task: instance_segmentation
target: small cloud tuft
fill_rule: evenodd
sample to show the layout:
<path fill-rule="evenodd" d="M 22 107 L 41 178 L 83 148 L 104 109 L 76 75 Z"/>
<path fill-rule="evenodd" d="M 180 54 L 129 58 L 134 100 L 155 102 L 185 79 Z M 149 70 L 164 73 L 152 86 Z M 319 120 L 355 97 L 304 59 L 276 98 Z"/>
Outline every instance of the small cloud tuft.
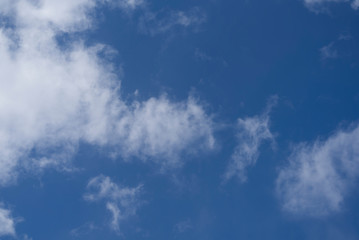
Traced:
<path fill-rule="evenodd" d="M 105 201 L 107 210 L 111 212 L 112 218 L 110 225 L 111 229 L 119 233 L 120 233 L 120 223 L 130 217 L 136 214 L 137 209 L 142 202 L 138 199 L 143 187 L 142 185 L 132 188 L 125 187 L 121 187 L 115 183 L 107 176 L 99 175 L 88 182 L 87 188 L 88 192 L 84 195 L 84 199 L 90 202 L 96 202 Z"/>
<path fill-rule="evenodd" d="M 277 96 L 272 96 L 268 101 L 267 106 L 264 112 L 260 115 L 252 117 L 248 117 L 243 119 L 239 118 L 237 125 L 237 145 L 232 155 L 226 172 L 224 176 L 225 181 L 227 181 L 233 177 L 237 177 L 241 182 L 245 182 L 247 180 L 247 176 L 246 172 L 248 167 L 255 165 L 259 156 L 259 148 L 263 141 L 269 141 L 274 142 L 274 137 L 272 133 L 269 128 L 270 120 L 269 115 L 273 107 L 277 104 L 278 98 Z"/>

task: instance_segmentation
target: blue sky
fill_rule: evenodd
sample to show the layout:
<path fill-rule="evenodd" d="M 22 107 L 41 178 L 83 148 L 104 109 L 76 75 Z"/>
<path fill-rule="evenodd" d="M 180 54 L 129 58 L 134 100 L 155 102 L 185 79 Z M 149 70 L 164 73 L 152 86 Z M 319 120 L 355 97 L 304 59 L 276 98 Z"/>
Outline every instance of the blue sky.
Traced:
<path fill-rule="evenodd" d="M 107 239 L 204 240 L 273 239 L 359 239 L 359 193 L 357 189 L 359 174 L 359 89 L 358 0 L 268 0 L 212 1 L 196 0 L 169 1 L 163 0 L 0 0 L 0 230 L 0 239 L 36 240 Z"/>

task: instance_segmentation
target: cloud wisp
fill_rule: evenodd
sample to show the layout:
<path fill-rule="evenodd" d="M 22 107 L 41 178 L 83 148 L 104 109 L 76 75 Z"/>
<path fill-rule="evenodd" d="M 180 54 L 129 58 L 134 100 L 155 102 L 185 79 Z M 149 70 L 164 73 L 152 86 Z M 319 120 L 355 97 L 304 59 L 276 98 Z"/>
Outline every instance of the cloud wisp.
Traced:
<path fill-rule="evenodd" d="M 312 143 L 302 143 L 297 145 L 289 158 L 289 164 L 280 170 L 277 180 L 277 192 L 282 202 L 284 210 L 295 214 L 311 216 L 322 216 L 341 211 L 346 196 L 348 195 L 359 175 L 359 125 L 347 131 L 339 130 L 328 138 L 323 140 L 317 140 Z"/>
<path fill-rule="evenodd" d="M 128 218 L 135 215 L 138 208 L 140 204 L 139 195 L 141 193 L 142 185 L 140 185 L 134 188 L 120 187 L 115 183 L 107 176 L 100 175 L 90 180 L 87 186 L 88 192 L 84 196 L 85 200 L 92 202 L 106 201 L 106 209 L 112 213 L 112 219 L 110 225 L 111 229 L 119 233 L 120 233 L 120 224 Z"/>
<path fill-rule="evenodd" d="M 350 3 L 351 7 L 355 10 L 357 10 L 359 7 L 359 0 L 304 0 L 304 3 L 307 8 L 312 11 L 316 13 L 319 13 L 328 11 L 328 6 L 329 4 L 338 3 Z"/>
<path fill-rule="evenodd" d="M 253 117 L 241 118 L 238 119 L 237 128 L 237 145 L 231 157 L 230 162 L 228 166 L 224 176 L 224 180 L 227 181 L 236 176 L 241 182 L 245 182 L 247 179 L 247 168 L 256 164 L 257 160 L 259 156 L 259 149 L 263 141 L 270 141 L 274 142 L 274 137 L 269 127 L 270 123 L 270 113 L 272 109 L 277 103 L 278 97 L 273 95 L 268 101 L 267 106 L 265 110 L 261 115 L 257 115 Z"/>
<path fill-rule="evenodd" d="M 339 35 L 339 37 L 335 40 L 324 46 L 319 49 L 320 56 L 322 61 L 331 60 L 339 58 L 342 58 L 346 56 L 349 56 L 353 53 L 348 53 L 348 51 L 345 51 L 345 44 L 353 40 L 351 35 L 347 33 L 344 33 Z"/>
<path fill-rule="evenodd" d="M 139 28 L 142 33 L 145 33 L 153 36 L 159 34 L 168 32 L 176 28 L 180 27 L 185 29 L 190 28 L 196 30 L 202 24 L 206 21 L 206 16 L 204 12 L 199 8 L 195 7 L 185 11 L 166 11 L 154 12 L 147 10 L 144 15 L 140 18 L 139 23 Z"/>
<path fill-rule="evenodd" d="M 39 171 L 47 167 L 55 167 L 59 169 L 70 169 L 71 158 L 76 154 L 78 146 L 81 142 L 101 146 L 111 147 L 116 154 L 127 159 L 135 157 L 145 161 L 150 159 L 162 166 L 175 167 L 182 165 L 181 157 L 183 153 L 193 153 L 199 149 L 206 150 L 213 148 L 214 143 L 212 119 L 192 96 L 181 102 L 172 102 L 165 95 L 140 102 L 136 101 L 130 103 L 122 100 L 120 92 L 120 81 L 115 72 L 115 66 L 105 57 L 113 50 L 101 44 L 86 46 L 81 39 L 71 40 L 64 46 L 57 41 L 63 33 L 72 34 L 92 27 L 94 22 L 92 13 L 97 5 L 107 3 L 130 9 L 140 6 L 141 1 L 128 0 L 124 1 L 69 0 L 60 2 L 47 0 L 38 1 L 18 0 L 16 1 L 1 1 L 0 15 L 6 20 L 0 27 L 0 71 L 2 75 L 0 82 L 0 186 L 15 182 L 19 169 L 24 168 L 30 171 Z"/>
<path fill-rule="evenodd" d="M 334 59 L 338 57 L 338 53 L 336 49 L 334 47 L 334 42 L 331 42 L 331 43 L 321 48 L 320 49 L 321 60 Z"/>
<path fill-rule="evenodd" d="M 0 204 L 0 237 L 5 236 L 14 236 L 16 235 L 15 228 L 15 222 L 11 215 L 11 211 L 2 207 L 2 204 Z"/>

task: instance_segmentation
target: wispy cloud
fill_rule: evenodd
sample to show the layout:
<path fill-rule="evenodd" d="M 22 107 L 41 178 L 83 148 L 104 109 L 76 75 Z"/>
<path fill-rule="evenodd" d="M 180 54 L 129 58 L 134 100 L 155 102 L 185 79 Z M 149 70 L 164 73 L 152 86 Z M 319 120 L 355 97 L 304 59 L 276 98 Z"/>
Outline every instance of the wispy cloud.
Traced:
<path fill-rule="evenodd" d="M 186 219 L 186 220 L 179 222 L 174 226 L 176 232 L 179 233 L 183 233 L 188 231 L 192 229 L 193 229 L 193 224 L 191 220 L 190 219 Z"/>
<path fill-rule="evenodd" d="M 200 25 L 206 21 L 206 16 L 203 11 L 199 8 L 195 7 L 187 11 L 163 11 L 157 12 L 147 11 L 140 19 L 139 26 L 141 31 L 148 34 L 153 35 L 168 32 L 178 27 L 183 28 L 188 28 L 197 29 Z"/>
<path fill-rule="evenodd" d="M 327 12 L 328 10 L 328 5 L 335 3 L 350 3 L 352 8 L 355 10 L 357 10 L 359 5 L 359 1 L 357 0 L 316 0 L 304 0 L 305 6 L 310 10 L 317 13 L 323 12 Z"/>
<path fill-rule="evenodd" d="M 75 228 L 70 231 L 70 235 L 77 238 L 82 236 L 87 235 L 96 230 L 97 230 L 101 229 L 93 223 L 91 222 L 89 222 L 84 224 L 79 227 Z"/>
<path fill-rule="evenodd" d="M 3 206 L 4 205 L 0 204 L 0 237 L 5 236 L 14 236 L 16 235 L 15 228 L 15 222 L 11 215 L 11 214 L 10 210 L 3 208 Z"/>
<path fill-rule="evenodd" d="M 85 200 L 92 202 L 105 201 L 107 210 L 111 211 L 112 218 L 110 226 L 115 232 L 120 232 L 120 225 L 121 221 L 125 221 L 129 217 L 135 215 L 138 208 L 140 204 L 139 195 L 141 193 L 142 185 L 140 185 L 134 188 L 122 187 L 119 186 L 115 183 L 108 177 L 101 175 L 90 180 L 87 186 L 88 191 L 84 196 Z"/>
<path fill-rule="evenodd" d="M 177 167 L 183 163 L 180 156 L 184 153 L 193 153 L 198 149 L 207 150 L 213 148 L 214 144 L 212 120 L 200 103 L 191 97 L 181 102 L 173 102 L 164 96 L 143 101 L 124 102 L 120 94 L 120 81 L 111 62 L 106 58 L 108 52 L 113 52 L 108 46 L 100 45 L 86 46 L 81 39 L 68 41 L 66 49 L 58 44 L 57 37 L 64 32 L 70 33 L 90 28 L 93 24 L 92 11 L 98 4 L 111 1 L 79 0 L 69 0 L 60 2 L 47 0 L 39 1 L 0 1 L 4 7 L 0 11 L 1 15 L 9 18 L 10 26 L 0 26 L 0 69 L 2 76 L 0 83 L 0 110 L 3 116 L 0 121 L 0 186 L 15 181 L 18 173 L 15 169 L 24 168 L 30 171 L 35 171 L 49 167 L 55 167 L 59 169 L 71 169 L 70 159 L 76 154 L 79 143 L 84 142 L 95 145 L 110 147 L 117 155 L 128 159 L 135 157 L 144 160 L 150 159 L 162 166 Z M 172 21 L 187 26 L 191 21 L 181 14 L 177 14 Z M 126 0 L 117 3 L 134 7 L 139 5 L 141 1 Z"/>
<path fill-rule="evenodd" d="M 126 10 L 135 10 L 137 8 L 144 7 L 146 5 L 146 1 L 144 0 L 122 0 L 114 1 L 108 0 L 106 1 L 111 2 L 116 6 Z"/>
<path fill-rule="evenodd" d="M 342 47 L 346 45 L 344 43 L 349 41 L 352 39 L 351 35 L 346 33 L 347 34 L 340 34 L 338 38 L 334 41 L 333 41 L 328 44 L 324 46 L 319 49 L 320 55 L 322 60 L 326 60 L 339 58 L 345 56 L 343 49 L 341 49 Z"/>
<path fill-rule="evenodd" d="M 157 157 L 152 161 L 161 161 L 160 164 L 164 165 L 173 166 L 180 165 L 179 153 L 187 149 L 194 152 L 200 150 L 214 147 L 214 139 L 212 135 L 212 122 L 203 109 L 193 98 L 189 98 L 186 102 L 178 103 L 172 103 L 165 97 L 158 98 L 152 98 L 145 102 L 141 103 L 135 103 L 134 107 L 126 117 L 120 124 L 118 132 L 127 134 L 121 136 L 121 141 L 123 145 L 120 154 L 123 156 L 136 156 L 142 159 L 146 160 L 147 156 Z M 196 145 L 198 149 L 191 149 L 192 144 Z"/>
<path fill-rule="evenodd" d="M 235 149 L 232 155 L 226 172 L 224 176 L 225 182 L 233 177 L 237 177 L 241 182 L 245 182 L 247 179 L 247 174 L 246 172 L 248 167 L 255 165 L 259 156 L 259 149 L 263 141 L 268 140 L 274 142 L 274 137 L 269 127 L 270 121 L 270 113 L 272 109 L 277 103 L 278 96 L 272 96 L 268 101 L 267 106 L 264 112 L 260 115 L 252 117 L 248 117 L 243 119 L 239 118 L 237 125 L 237 140 L 238 144 Z"/>
<path fill-rule="evenodd" d="M 204 52 L 197 48 L 195 50 L 195 56 L 198 60 L 205 61 L 210 61 L 214 59 L 212 57 L 208 55 Z"/>
<path fill-rule="evenodd" d="M 335 49 L 333 45 L 335 44 L 332 41 L 331 43 L 321 48 L 320 49 L 320 53 L 322 60 L 330 59 L 334 59 L 338 57 L 338 53 L 336 49 Z"/>
<path fill-rule="evenodd" d="M 359 126 L 356 126 L 349 130 L 339 130 L 325 140 L 317 140 L 313 143 L 303 143 L 298 145 L 294 148 L 289 160 L 288 166 L 282 168 L 277 179 L 277 192 L 282 201 L 284 210 L 297 214 L 313 216 L 321 216 L 340 211 L 342 208 L 343 202 L 359 175 Z"/>
<path fill-rule="evenodd" d="M 351 5 L 353 9 L 357 10 L 359 7 L 359 0 L 355 0 L 353 1 L 352 1 Z"/>

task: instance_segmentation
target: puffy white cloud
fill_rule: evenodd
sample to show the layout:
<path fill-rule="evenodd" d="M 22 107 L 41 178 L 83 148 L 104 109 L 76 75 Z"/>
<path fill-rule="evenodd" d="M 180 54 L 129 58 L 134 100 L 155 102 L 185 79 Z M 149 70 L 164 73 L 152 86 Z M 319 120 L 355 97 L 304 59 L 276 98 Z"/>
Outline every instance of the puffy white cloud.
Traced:
<path fill-rule="evenodd" d="M 0 237 L 3 236 L 15 236 L 15 222 L 11 215 L 11 214 L 10 210 L 2 208 L 0 203 Z"/>
<path fill-rule="evenodd" d="M 134 188 L 123 187 L 119 187 L 116 183 L 112 182 L 110 178 L 102 175 L 100 175 L 90 180 L 88 184 L 87 188 L 89 192 L 84 195 L 84 198 L 88 201 L 94 202 L 104 200 L 102 201 L 106 201 L 106 208 L 110 211 L 112 215 L 112 219 L 110 224 L 111 228 L 117 232 L 119 232 L 120 228 L 120 222 L 125 220 L 129 217 L 135 215 L 138 207 L 140 204 L 138 197 L 141 192 L 142 184 Z"/>
<path fill-rule="evenodd" d="M 179 154 L 183 150 L 188 149 L 195 152 L 203 148 L 212 148 L 214 145 L 214 139 L 212 135 L 212 123 L 201 106 L 197 104 L 193 98 L 189 98 L 186 102 L 178 103 L 172 103 L 165 97 L 158 98 L 152 98 L 145 102 L 141 103 L 135 103 L 133 108 L 121 121 L 117 122 L 116 129 L 119 134 L 115 136 L 122 138 L 118 141 L 122 143 L 121 152 L 122 156 L 136 156 L 142 159 L 146 160 L 148 156 L 155 157 L 154 161 L 160 161 L 163 166 L 174 167 L 172 166 L 181 165 Z M 197 148 L 190 149 L 194 144 Z"/>
<path fill-rule="evenodd" d="M 95 7 L 102 4 L 107 4 L 129 11 L 144 5 L 144 0 L 65 0 L 61 1 L 51 0 L 1 0 L 0 3 L 1 8 L 0 12 L 13 18 L 17 25 L 28 28 L 46 28 L 51 27 L 58 30 L 65 31 L 76 31 L 85 29 L 92 26 L 92 20 L 91 16 Z"/>
<path fill-rule="evenodd" d="M 237 140 L 238 144 L 235 149 L 232 155 L 224 177 L 226 181 L 235 176 L 242 182 L 244 182 L 247 180 L 247 176 L 246 171 L 248 167 L 255 165 L 257 160 L 259 156 L 259 149 L 263 141 L 268 140 L 274 142 L 274 137 L 269 128 L 270 119 L 269 115 L 273 106 L 277 105 L 277 96 L 274 96 L 269 99 L 266 109 L 261 115 L 259 115 L 252 117 L 248 117 L 243 119 L 239 118 L 237 126 Z"/>
<path fill-rule="evenodd" d="M 300 144 L 295 147 L 289 159 L 289 164 L 280 170 L 277 180 L 277 191 L 282 201 L 284 210 L 298 214 L 316 216 L 320 216 L 340 211 L 342 207 L 344 199 L 352 188 L 359 175 L 359 126 L 348 131 L 338 130 L 336 133 L 324 140 L 318 140 L 311 144 L 307 143 Z"/>
<path fill-rule="evenodd" d="M 113 52 L 109 47 L 101 45 L 85 46 L 80 39 L 69 43 L 65 46 L 59 44 L 56 38 L 64 32 L 78 31 L 91 26 L 90 13 L 97 4 L 110 1 L 80 0 L 63 1 L 47 0 L 39 1 L 17 0 L 15 1 L 0 1 L 4 7 L 3 16 L 9 17 L 8 23 L 0 27 L 0 108 L 0 185 L 8 184 L 16 179 L 17 169 L 22 168 L 33 170 L 54 166 L 62 169 L 67 168 L 72 156 L 76 153 L 78 144 L 82 142 L 103 146 L 110 146 L 116 154 L 126 158 L 137 157 L 144 160 L 151 159 L 161 165 L 174 167 L 181 165 L 180 156 L 185 152 L 190 153 L 200 149 L 210 149 L 214 145 L 212 121 L 199 103 L 192 98 L 182 102 L 172 102 L 165 96 L 141 102 L 124 102 L 119 94 L 120 82 L 110 62 L 102 55 Z M 112 3 L 128 5 L 134 7 L 143 1 L 126 0 Z"/>

